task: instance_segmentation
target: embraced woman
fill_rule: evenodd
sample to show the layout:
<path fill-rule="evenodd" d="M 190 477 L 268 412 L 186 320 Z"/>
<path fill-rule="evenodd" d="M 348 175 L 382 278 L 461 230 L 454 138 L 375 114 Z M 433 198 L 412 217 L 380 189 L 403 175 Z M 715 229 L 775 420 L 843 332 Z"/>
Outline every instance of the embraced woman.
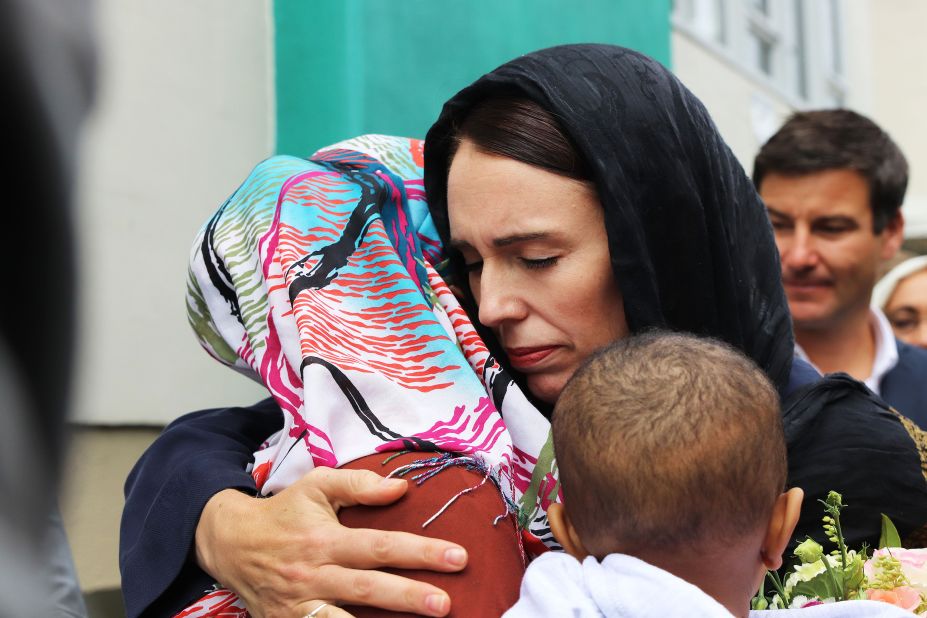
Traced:
<path fill-rule="evenodd" d="M 546 530 L 545 507 L 557 495 L 547 416 L 566 381 L 593 350 L 630 333 L 661 328 L 721 338 L 749 354 L 779 388 L 789 452 L 789 484 L 806 490 L 805 508 L 795 538 L 821 537 L 819 499 L 832 489 L 844 495 L 843 532 L 851 545 L 878 540 L 881 512 L 890 516 L 904 539 L 921 542 L 927 517 L 923 434 L 851 378 L 821 377 L 793 356 L 793 340 L 776 249 L 764 206 L 699 101 L 662 65 L 629 49 L 603 45 L 569 45 L 528 54 L 496 69 L 450 99 L 424 142 L 425 214 L 415 142 L 379 137 L 331 147 L 309 161 L 277 157 L 261 165 L 205 228 L 194 254 L 190 316 L 207 349 L 225 362 L 260 375 L 274 396 L 251 407 L 196 412 L 175 421 L 142 458 L 128 479 L 119 553 L 128 615 L 172 615 L 198 599 L 215 580 L 239 594 L 254 616 L 347 616 L 337 605 L 363 605 L 425 615 L 492 615 L 473 599 L 480 589 L 501 590 L 492 603 L 515 599 L 522 562 L 507 555 L 518 538 L 529 555 L 554 544 Z M 421 527 L 446 501 L 489 478 L 498 486 L 495 503 L 525 535 L 503 532 L 490 551 L 476 549 L 493 524 L 491 515 L 471 514 L 462 497 L 434 521 L 463 513 L 466 525 L 452 525 L 454 537 Z M 439 483 L 446 470 L 416 488 L 371 474 L 390 451 L 427 451 L 424 466 L 466 465 L 471 479 L 450 490 Z M 253 256 L 225 255 L 218 248 L 243 244 L 221 224 L 232 216 L 253 238 Z M 396 511 L 422 494 L 439 494 L 432 506 L 415 508 L 414 525 L 396 525 Z M 408 332 L 396 332 L 390 322 L 413 296 L 418 310 Z M 309 206 L 321 212 L 314 228 L 298 222 Z M 437 272 L 459 288 L 460 307 Z M 452 392 L 467 402 L 456 406 L 440 398 Z M 433 452 L 456 452 L 453 463 Z M 248 206 L 270 203 L 263 215 Z M 183 615 L 206 615 L 199 606 Z"/>

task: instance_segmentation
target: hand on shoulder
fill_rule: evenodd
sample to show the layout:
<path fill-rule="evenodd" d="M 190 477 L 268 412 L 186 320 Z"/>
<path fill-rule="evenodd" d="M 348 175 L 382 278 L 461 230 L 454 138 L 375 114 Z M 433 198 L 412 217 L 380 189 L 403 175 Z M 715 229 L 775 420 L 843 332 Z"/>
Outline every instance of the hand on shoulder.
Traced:
<path fill-rule="evenodd" d="M 217 492 L 206 504 L 196 531 L 196 558 L 201 567 L 225 586 L 239 594 L 255 617 L 304 616 L 323 601 L 341 604 L 364 605 L 431 616 L 445 616 L 451 608 L 446 592 L 428 584 L 373 570 L 386 567 L 454 572 L 463 569 L 467 561 L 466 550 L 453 543 L 406 533 L 342 527 L 337 518 L 338 509 L 354 505 L 386 505 L 399 499 L 407 490 L 407 481 L 382 477 L 371 471 L 316 468 L 292 485 L 270 498 L 255 498 L 232 489 Z M 332 608 L 327 616 L 347 616 L 346 612 Z"/>

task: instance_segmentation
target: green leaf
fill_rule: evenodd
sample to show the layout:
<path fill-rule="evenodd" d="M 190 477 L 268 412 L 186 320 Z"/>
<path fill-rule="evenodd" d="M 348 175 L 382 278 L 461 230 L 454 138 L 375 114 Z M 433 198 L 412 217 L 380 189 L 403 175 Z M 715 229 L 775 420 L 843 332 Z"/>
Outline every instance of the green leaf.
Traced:
<path fill-rule="evenodd" d="M 842 595 L 839 585 L 832 574 L 827 571 L 823 571 L 814 577 L 809 581 L 800 581 L 795 584 L 792 590 L 792 594 L 793 598 L 800 595 L 813 599 L 823 600 L 830 598 L 839 599 Z"/>
<path fill-rule="evenodd" d="M 901 542 L 899 534 L 891 519 L 883 513 L 882 516 L 882 521 L 881 534 L 879 542 L 879 548 L 894 547 L 901 547 Z"/>
<path fill-rule="evenodd" d="M 853 599 L 860 598 L 861 594 L 861 589 L 865 580 L 864 565 L 865 560 L 862 554 L 855 554 L 843 574 L 844 588 L 844 594 L 846 599 Z"/>

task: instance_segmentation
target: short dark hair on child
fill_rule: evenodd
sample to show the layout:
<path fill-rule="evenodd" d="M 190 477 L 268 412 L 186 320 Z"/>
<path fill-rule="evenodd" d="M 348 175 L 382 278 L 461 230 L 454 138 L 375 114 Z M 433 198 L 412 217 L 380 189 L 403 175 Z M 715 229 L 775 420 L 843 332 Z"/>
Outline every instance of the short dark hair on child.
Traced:
<path fill-rule="evenodd" d="M 765 374 L 747 357 L 720 341 L 683 334 L 652 332 L 622 339 L 593 355 L 571 378 L 557 402 L 552 418 L 553 438 L 566 510 L 587 550 L 599 557 L 609 553 L 696 547 L 753 532 L 766 524 L 776 498 L 784 489 L 787 471 L 786 450 L 777 394 Z"/>
<path fill-rule="evenodd" d="M 772 137 L 762 146 L 754 162 L 753 178 L 755 186 L 759 189 L 765 176 L 770 173 L 789 175 L 801 175 L 836 169 L 849 169 L 858 172 L 868 183 L 870 194 L 870 205 L 873 215 L 873 231 L 879 234 L 895 216 L 902 205 L 908 181 L 908 164 L 900 149 L 885 131 L 867 117 L 848 109 L 833 109 L 800 112 L 794 113 Z"/>

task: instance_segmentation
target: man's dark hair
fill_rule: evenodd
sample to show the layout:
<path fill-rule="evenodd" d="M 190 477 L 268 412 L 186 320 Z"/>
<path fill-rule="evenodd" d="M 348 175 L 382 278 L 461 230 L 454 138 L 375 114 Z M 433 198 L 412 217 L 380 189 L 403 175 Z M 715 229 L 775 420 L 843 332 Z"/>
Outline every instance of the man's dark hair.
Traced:
<path fill-rule="evenodd" d="M 832 169 L 849 169 L 858 172 L 867 182 L 870 192 L 870 205 L 873 215 L 873 231 L 879 234 L 897 214 L 903 202 L 908 180 L 908 165 L 904 155 L 888 134 L 871 120 L 856 112 L 842 109 L 796 112 L 785 123 L 762 147 L 754 162 L 753 181 L 758 190 L 768 173 L 798 176 Z"/>
<path fill-rule="evenodd" d="M 656 332 L 624 338 L 593 355 L 569 381 L 555 407 L 551 424 L 565 507 L 586 549 L 599 558 L 609 553 L 697 548 L 755 532 L 761 526 L 766 526 L 774 504 L 786 484 L 786 450 L 777 394 L 763 372 L 740 352 L 720 341 L 687 335 Z"/>

